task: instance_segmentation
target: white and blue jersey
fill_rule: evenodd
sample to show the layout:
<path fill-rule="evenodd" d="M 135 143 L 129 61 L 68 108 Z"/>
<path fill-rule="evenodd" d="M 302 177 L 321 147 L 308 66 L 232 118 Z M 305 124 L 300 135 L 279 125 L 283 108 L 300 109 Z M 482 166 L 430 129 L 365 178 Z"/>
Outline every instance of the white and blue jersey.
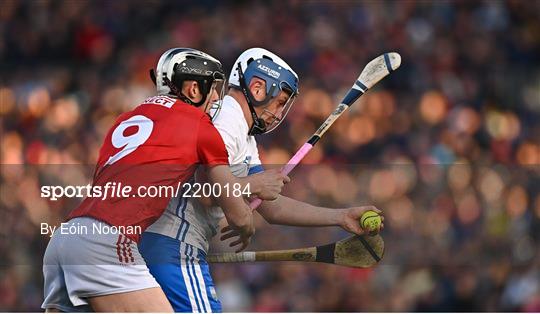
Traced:
<path fill-rule="evenodd" d="M 194 198 L 184 198 L 180 195 L 171 199 L 164 214 L 152 225 L 144 233 L 139 244 L 139 251 L 145 259 L 152 275 L 156 278 L 176 312 L 221 312 L 221 307 L 215 292 L 214 286 L 205 257 L 208 250 L 210 239 L 217 234 L 219 221 L 225 216 L 220 207 L 204 207 Z M 214 120 L 214 124 L 223 139 L 228 152 L 231 171 L 234 175 L 241 177 L 263 171 L 259 157 L 255 138 L 248 135 L 249 127 L 244 117 L 241 106 L 231 96 L 225 96 L 222 108 Z"/>

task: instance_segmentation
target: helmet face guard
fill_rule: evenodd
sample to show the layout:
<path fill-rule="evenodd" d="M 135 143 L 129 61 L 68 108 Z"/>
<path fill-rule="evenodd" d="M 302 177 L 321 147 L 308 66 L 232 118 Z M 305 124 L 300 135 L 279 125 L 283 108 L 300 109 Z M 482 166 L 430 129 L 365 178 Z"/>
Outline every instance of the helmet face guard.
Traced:
<path fill-rule="evenodd" d="M 266 58 L 251 61 L 244 73 L 239 62 L 237 69 L 239 78 L 240 86 L 245 96 L 253 118 L 253 124 L 249 132 L 250 135 L 268 133 L 275 129 L 285 118 L 299 93 L 297 76 L 292 72 L 284 67 Z M 279 108 L 277 112 L 274 113 L 264 109 L 264 112 L 274 117 L 270 124 L 258 117 L 253 107 L 259 107 L 266 106 L 283 91 L 289 96 L 288 97 L 283 107 Z M 266 85 L 266 97 L 261 101 L 256 101 L 247 86 L 254 77 L 264 80 Z"/>
<path fill-rule="evenodd" d="M 224 77 L 220 79 L 215 79 L 213 82 L 208 95 L 211 95 L 214 90 L 217 94 L 219 98 L 215 101 L 208 101 L 205 108 L 205 112 L 207 112 L 213 122 L 214 119 L 219 113 L 222 107 L 223 101 L 225 94 L 225 82 Z"/>
<path fill-rule="evenodd" d="M 298 94 L 289 93 L 285 88 L 284 90 L 289 96 L 283 106 L 279 108 L 277 112 L 273 113 L 266 109 L 264 109 L 264 112 L 272 116 L 273 120 L 269 123 L 265 122 L 267 124 L 266 129 L 264 133 L 268 133 L 272 131 L 280 125 L 287 115 L 293 104 Z"/>

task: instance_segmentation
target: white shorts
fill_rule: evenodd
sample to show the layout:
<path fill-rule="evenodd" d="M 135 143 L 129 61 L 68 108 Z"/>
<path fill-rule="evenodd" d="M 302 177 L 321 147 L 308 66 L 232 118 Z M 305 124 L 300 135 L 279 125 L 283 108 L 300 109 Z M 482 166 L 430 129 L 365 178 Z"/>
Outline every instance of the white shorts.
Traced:
<path fill-rule="evenodd" d="M 159 286 L 147 267 L 137 248 L 137 244 L 133 241 L 121 234 L 107 234 L 94 231 L 110 225 L 88 217 L 79 217 L 70 220 L 65 227 L 72 227 L 70 231 L 78 231 L 74 234 L 70 234 L 57 228 L 47 247 L 44 257 L 43 267 L 44 279 L 44 301 L 41 308 L 55 308 L 59 310 L 69 312 L 92 311 L 86 298 L 140 290 Z"/>

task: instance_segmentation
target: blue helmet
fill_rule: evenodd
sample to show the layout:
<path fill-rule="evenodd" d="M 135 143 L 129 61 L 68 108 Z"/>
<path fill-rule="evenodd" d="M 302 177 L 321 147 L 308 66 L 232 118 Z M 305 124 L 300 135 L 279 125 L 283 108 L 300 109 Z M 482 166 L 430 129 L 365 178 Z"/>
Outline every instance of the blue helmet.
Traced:
<path fill-rule="evenodd" d="M 250 134 L 257 134 L 268 133 L 277 127 L 285 117 L 290 109 L 299 92 L 298 81 L 298 76 L 286 62 L 276 55 L 262 48 L 251 48 L 242 53 L 237 59 L 229 77 L 229 86 L 237 88 L 242 90 L 248 103 L 254 122 L 250 130 Z M 268 125 L 265 121 L 257 117 L 253 107 L 259 107 L 267 105 L 274 98 L 278 96 L 281 91 L 286 92 L 289 97 L 278 116 L 274 114 L 274 121 Z M 247 87 L 254 77 L 264 80 L 266 87 L 266 96 L 264 100 L 260 101 L 256 101 Z"/>
<path fill-rule="evenodd" d="M 262 58 L 250 63 L 244 73 L 244 76 L 246 84 L 254 77 L 262 78 L 266 83 L 266 91 L 267 97 L 276 97 L 282 89 L 293 95 L 298 95 L 298 77 L 291 71 L 268 59 Z"/>

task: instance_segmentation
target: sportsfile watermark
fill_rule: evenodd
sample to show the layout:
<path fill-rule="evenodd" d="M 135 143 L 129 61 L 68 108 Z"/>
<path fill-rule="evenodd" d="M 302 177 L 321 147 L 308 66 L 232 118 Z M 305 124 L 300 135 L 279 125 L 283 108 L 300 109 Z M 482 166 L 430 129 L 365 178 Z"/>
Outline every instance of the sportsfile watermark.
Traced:
<path fill-rule="evenodd" d="M 468 265 L 483 266 L 486 260 L 499 260 L 512 265 L 526 263 L 538 257 L 538 241 L 534 236 L 534 223 L 540 220 L 540 197 L 536 190 L 540 166 L 536 164 L 519 166 L 476 162 L 437 164 L 425 164 L 402 161 L 398 163 L 329 164 L 331 163 L 299 164 L 290 175 L 291 181 L 285 185 L 281 195 L 319 207 L 341 209 L 371 204 L 382 211 L 384 216 L 384 229 L 381 234 L 385 244 L 384 254 L 378 265 L 401 265 L 404 260 L 416 263 L 421 260 L 434 266 Z M 120 207 L 115 201 L 126 196 L 124 200 L 137 201 L 139 194 L 142 201 L 161 196 L 168 199 L 175 195 L 190 196 L 198 215 L 207 202 L 199 196 L 235 193 L 233 185 L 196 184 L 192 180 L 171 186 L 153 179 L 171 170 L 166 167 L 152 167 L 133 176 L 111 179 L 89 186 L 94 170 L 93 165 L 3 165 L 0 194 L 1 212 L 4 216 L 0 221 L 0 252 L 44 252 L 51 234 L 56 233 L 106 237 L 115 234 L 144 234 L 148 229 L 141 229 L 123 229 L 105 224 L 77 225 L 76 221 L 65 225 L 66 218 L 87 197 L 94 197 L 97 203 L 111 201 L 113 211 Z M 340 225 L 324 227 L 294 228 L 277 226 L 261 220 L 250 247 L 250 251 L 301 248 L 330 244 L 350 236 Z M 163 214 L 182 221 L 184 204 L 190 210 L 190 203 L 171 200 L 163 205 Z M 0 259 L 0 265 L 40 264 L 41 258 L 22 260 L 15 256 Z M 228 248 L 229 243 L 220 241 L 221 231 L 217 229 L 216 244 Z M 283 213 L 297 214 L 298 206 L 285 207 Z M 159 184 L 135 183 L 148 177 Z M 284 165 L 265 165 L 266 169 L 279 168 Z M 219 212 L 208 208 L 209 215 Z M 273 213 L 264 209 L 264 202 L 261 213 Z M 38 240 L 28 241 L 29 234 Z M 298 259 L 306 256 L 296 254 Z M 237 189 L 236 195 L 244 191 Z M 84 261 L 89 265 L 95 261 Z M 207 216 L 210 223 L 213 216 Z"/>
<path fill-rule="evenodd" d="M 250 184 L 230 183 L 223 184 L 215 183 L 202 183 L 180 182 L 176 185 L 162 186 L 138 186 L 136 187 L 119 182 L 112 181 L 102 185 L 68 185 L 64 186 L 56 185 L 43 185 L 40 189 L 40 196 L 51 201 L 56 201 L 63 198 L 97 198 L 103 200 L 110 198 L 124 198 L 135 197 L 144 198 L 149 197 L 168 198 L 172 197 L 195 198 L 207 198 L 211 197 L 218 198 L 222 196 L 231 197 L 251 196 Z"/>

